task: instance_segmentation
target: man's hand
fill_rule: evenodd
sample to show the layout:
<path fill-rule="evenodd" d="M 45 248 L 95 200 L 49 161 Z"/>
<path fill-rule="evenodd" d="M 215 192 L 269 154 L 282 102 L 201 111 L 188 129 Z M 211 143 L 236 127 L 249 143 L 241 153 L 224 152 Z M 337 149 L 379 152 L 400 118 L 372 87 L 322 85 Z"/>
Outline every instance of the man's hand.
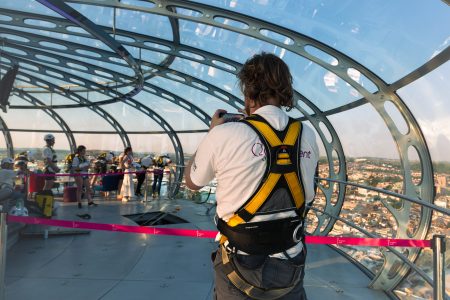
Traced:
<path fill-rule="evenodd" d="M 227 113 L 227 111 L 222 109 L 218 109 L 214 114 L 212 117 L 210 126 L 210 130 L 216 126 L 221 124 L 225 123 L 225 119 L 220 117 L 219 115 L 222 113 Z"/>

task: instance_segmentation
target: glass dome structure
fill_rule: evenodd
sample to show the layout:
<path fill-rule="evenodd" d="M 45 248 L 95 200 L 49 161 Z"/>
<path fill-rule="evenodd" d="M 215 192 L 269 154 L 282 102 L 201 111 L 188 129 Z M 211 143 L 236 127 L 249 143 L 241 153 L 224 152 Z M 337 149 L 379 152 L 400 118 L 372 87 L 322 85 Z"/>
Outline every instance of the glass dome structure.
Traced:
<path fill-rule="evenodd" d="M 7 0 L 0 2 L 0 59 L 1 79 L 13 66 L 18 65 L 16 80 L 0 120 L 4 139 L 0 141 L 3 157 L 41 148 L 45 133 L 55 134 L 57 151 L 69 153 L 82 143 L 91 151 L 121 151 L 130 144 L 138 154 L 169 153 L 176 160 L 174 193 L 178 191 L 186 161 L 208 130 L 212 114 L 219 108 L 234 111 L 243 108 L 243 100 L 235 76 L 247 58 L 262 51 L 274 53 L 288 64 L 293 75 L 296 107 L 288 114 L 307 123 L 315 129 L 321 153 L 318 194 L 308 218 L 308 232 L 315 235 L 342 235 L 420 239 L 448 233 L 450 196 L 450 86 L 450 9 L 448 1 L 374 1 L 220 0 L 179 1 L 101 0 Z M 400 298 L 409 293 L 426 298 L 432 289 L 429 261 L 430 252 L 403 248 L 364 249 L 355 247 L 335 246 L 342 254 L 363 268 L 372 279 L 371 287 Z"/>

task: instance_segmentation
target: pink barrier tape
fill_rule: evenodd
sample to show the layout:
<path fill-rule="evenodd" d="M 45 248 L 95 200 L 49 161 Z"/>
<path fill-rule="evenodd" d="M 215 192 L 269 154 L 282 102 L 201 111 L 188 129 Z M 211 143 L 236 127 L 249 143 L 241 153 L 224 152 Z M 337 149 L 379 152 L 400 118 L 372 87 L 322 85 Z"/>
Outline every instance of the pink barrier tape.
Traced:
<path fill-rule="evenodd" d="M 134 226 L 126 225 L 112 224 L 94 223 L 77 221 L 59 220 L 46 219 L 42 218 L 28 217 L 8 215 L 7 217 L 7 221 L 29 224 L 34 224 L 54 226 L 71 228 L 96 230 L 113 231 L 150 234 L 155 235 L 166 235 L 179 236 L 203 238 L 215 238 L 217 231 L 200 230 L 167 228 Z"/>
<path fill-rule="evenodd" d="M 56 220 L 32 217 L 28 217 L 8 215 L 6 221 L 20 223 L 45 225 L 72 228 L 109 231 L 150 234 L 153 235 L 165 235 L 204 238 L 215 238 L 218 232 L 213 230 L 178 229 L 174 228 L 146 227 L 115 224 L 94 223 L 77 221 L 60 220 Z M 306 243 L 311 244 L 323 244 L 346 245 L 378 247 L 416 247 L 420 248 L 431 247 L 431 240 L 394 239 L 386 238 L 368 238 L 346 237 L 316 236 L 306 236 Z"/>
<path fill-rule="evenodd" d="M 310 244 L 323 244 L 346 245 L 362 246 L 377 247 L 416 247 L 420 248 L 431 247 L 431 241 L 429 240 L 398 239 L 382 238 L 367 238 L 345 237 L 319 236 L 306 236 L 306 242 Z"/>
<path fill-rule="evenodd" d="M 153 170 L 149 171 L 140 171 L 126 172 L 106 173 L 72 173 L 74 174 L 64 173 L 49 174 L 37 173 L 33 174 L 33 176 L 42 177 L 52 177 L 56 176 L 58 177 L 63 176 L 61 177 L 68 176 L 74 177 L 79 176 L 115 176 L 119 175 L 130 174 L 145 173 L 145 172 L 149 173 L 153 173 Z M 168 174 L 170 172 L 164 171 Z"/>

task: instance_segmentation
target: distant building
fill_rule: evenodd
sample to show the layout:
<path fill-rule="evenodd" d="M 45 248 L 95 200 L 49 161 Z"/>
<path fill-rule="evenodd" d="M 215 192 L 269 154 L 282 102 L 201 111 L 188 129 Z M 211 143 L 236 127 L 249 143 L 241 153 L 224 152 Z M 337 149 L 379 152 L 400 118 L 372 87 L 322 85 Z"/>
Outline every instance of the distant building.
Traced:
<path fill-rule="evenodd" d="M 443 193 L 447 186 L 447 177 L 444 175 L 437 175 L 435 179 L 435 181 L 436 193 L 439 194 Z"/>

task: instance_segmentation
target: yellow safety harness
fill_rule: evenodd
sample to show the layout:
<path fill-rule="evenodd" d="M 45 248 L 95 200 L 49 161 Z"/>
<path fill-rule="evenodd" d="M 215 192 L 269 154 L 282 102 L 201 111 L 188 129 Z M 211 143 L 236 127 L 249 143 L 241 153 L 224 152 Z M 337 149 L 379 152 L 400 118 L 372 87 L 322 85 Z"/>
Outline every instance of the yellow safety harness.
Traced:
<path fill-rule="evenodd" d="M 302 129 L 301 122 L 290 118 L 285 130 L 277 131 L 263 118 L 257 115 L 253 115 L 241 121 L 250 126 L 259 136 L 265 148 L 267 161 L 266 171 L 260 184 L 253 194 L 235 213 L 227 222 L 218 218 L 217 226 L 222 235 L 221 241 L 222 261 L 222 267 L 233 285 L 253 299 L 275 299 L 289 293 L 297 282 L 288 287 L 268 290 L 251 285 L 241 276 L 234 266 L 232 256 L 237 250 L 256 255 L 268 255 L 285 251 L 303 240 L 303 224 L 305 209 L 304 191 L 300 173 L 300 140 Z M 274 220 L 258 222 L 249 222 L 255 215 L 264 214 L 271 214 L 285 211 L 295 211 L 297 216 Z M 227 240 L 227 247 L 223 246 Z"/>
<path fill-rule="evenodd" d="M 237 211 L 228 221 L 218 220 L 218 229 L 223 235 L 221 243 L 228 239 L 231 245 L 242 251 L 252 254 L 270 254 L 280 252 L 298 243 L 297 239 L 280 243 L 278 240 L 284 238 L 278 230 L 294 230 L 303 221 L 305 208 L 304 201 L 304 192 L 300 174 L 300 139 L 302 127 L 301 122 L 290 118 L 285 130 L 277 131 L 265 120 L 261 116 L 253 115 L 241 121 L 251 127 L 258 134 L 266 149 L 267 165 L 264 176 L 259 186 L 254 193 Z M 272 214 L 276 212 L 294 210 L 298 213 L 296 217 L 279 220 L 247 223 L 257 214 Z M 282 204 L 286 207 L 277 207 L 279 200 L 274 193 L 283 188 L 291 201 L 290 205 Z M 258 236 L 258 232 L 264 232 L 265 228 L 274 232 L 274 237 L 269 233 L 261 234 L 265 237 Z M 266 249 L 255 249 L 254 242 L 258 245 L 262 243 Z M 264 209 L 266 202 L 270 202 L 270 209 Z M 303 233 L 297 229 L 298 234 Z M 247 242 L 242 239 L 249 239 Z M 268 247 L 270 243 L 274 244 Z"/>

